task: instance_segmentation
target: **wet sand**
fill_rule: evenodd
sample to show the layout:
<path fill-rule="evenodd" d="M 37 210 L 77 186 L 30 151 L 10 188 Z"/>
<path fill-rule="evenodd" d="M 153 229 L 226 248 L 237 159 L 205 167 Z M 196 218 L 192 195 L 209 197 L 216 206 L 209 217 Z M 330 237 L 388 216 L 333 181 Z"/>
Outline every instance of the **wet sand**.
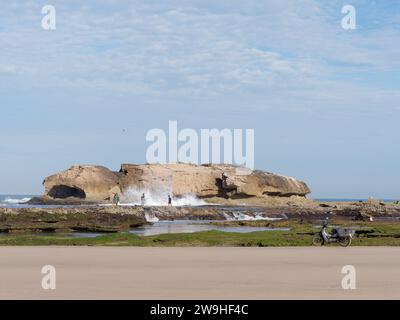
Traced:
<path fill-rule="evenodd" d="M 0 299 L 7 299 L 360 299 L 400 299 L 400 247 L 357 247 L 343 248 L 337 247 L 317 248 L 173 248 L 102 247 L 0 247 Z M 42 277 L 41 268 L 45 265 L 53 265 L 56 269 L 56 290 L 43 290 L 41 286 Z M 344 265 L 355 265 L 357 290 L 343 290 L 341 284 L 343 275 L 341 271 Z"/>

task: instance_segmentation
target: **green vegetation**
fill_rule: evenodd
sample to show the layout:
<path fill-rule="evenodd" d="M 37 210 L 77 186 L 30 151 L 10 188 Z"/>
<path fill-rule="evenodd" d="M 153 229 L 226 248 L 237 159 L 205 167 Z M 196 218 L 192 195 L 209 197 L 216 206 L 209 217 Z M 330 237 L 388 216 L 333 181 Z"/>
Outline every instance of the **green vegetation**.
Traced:
<path fill-rule="evenodd" d="M 265 221 L 237 221 L 215 222 L 213 224 L 229 226 L 263 226 L 273 228 L 290 228 L 290 231 L 266 231 L 247 233 L 230 233 L 219 231 L 212 231 L 182 234 L 166 234 L 154 236 L 139 236 L 125 232 L 105 234 L 94 238 L 70 238 L 60 234 L 49 235 L 31 234 L 12 234 L 0 236 L 0 245 L 5 246 L 29 245 L 36 246 L 54 245 L 77 246 L 154 246 L 158 247 L 189 246 L 233 246 L 240 247 L 311 246 L 313 234 L 319 230 L 315 227 L 318 223 L 314 221 L 287 220 L 271 222 Z M 356 234 L 351 246 L 400 246 L 400 221 L 359 222 L 346 220 L 330 221 L 331 225 L 356 228 Z"/>

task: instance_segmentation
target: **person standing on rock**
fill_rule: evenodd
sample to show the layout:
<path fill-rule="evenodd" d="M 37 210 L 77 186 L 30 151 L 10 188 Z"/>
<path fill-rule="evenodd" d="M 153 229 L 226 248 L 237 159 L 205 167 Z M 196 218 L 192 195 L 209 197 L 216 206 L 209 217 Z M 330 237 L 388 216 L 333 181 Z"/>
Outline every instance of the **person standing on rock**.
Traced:
<path fill-rule="evenodd" d="M 143 193 L 141 197 L 141 205 L 144 206 L 145 204 L 145 194 Z"/>
<path fill-rule="evenodd" d="M 120 201 L 119 195 L 116 193 L 115 192 L 113 199 L 113 204 L 116 206 L 118 206 Z"/>
<path fill-rule="evenodd" d="M 170 195 L 168 195 L 168 206 L 172 206 L 172 199 Z"/>
<path fill-rule="evenodd" d="M 228 188 L 228 176 L 226 175 L 224 174 L 226 173 L 222 173 L 221 179 L 222 181 L 222 188 Z"/>

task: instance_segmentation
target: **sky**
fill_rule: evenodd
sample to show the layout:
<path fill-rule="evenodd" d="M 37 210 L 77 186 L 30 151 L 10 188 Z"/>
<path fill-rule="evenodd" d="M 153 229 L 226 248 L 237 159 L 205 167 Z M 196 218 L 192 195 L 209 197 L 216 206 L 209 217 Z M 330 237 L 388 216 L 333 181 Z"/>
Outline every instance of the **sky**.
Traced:
<path fill-rule="evenodd" d="M 400 125 L 400 0 L 381 1 L 249 0 L 190 0 L 184 1 L 74 0 L 64 1 L 0 0 L 0 194 L 41 194 L 43 178 L 76 164 L 100 164 L 117 171 L 122 163 L 146 163 L 146 133 L 153 128 L 168 129 L 168 121 L 177 119 L 179 128 L 255 129 L 255 168 L 299 178 L 308 184 L 314 198 L 400 198 Z M 53 5 L 56 10 L 56 30 L 44 30 L 41 26 L 43 5 Z M 342 29 L 342 6 L 352 4 L 356 10 L 356 30 Z"/>

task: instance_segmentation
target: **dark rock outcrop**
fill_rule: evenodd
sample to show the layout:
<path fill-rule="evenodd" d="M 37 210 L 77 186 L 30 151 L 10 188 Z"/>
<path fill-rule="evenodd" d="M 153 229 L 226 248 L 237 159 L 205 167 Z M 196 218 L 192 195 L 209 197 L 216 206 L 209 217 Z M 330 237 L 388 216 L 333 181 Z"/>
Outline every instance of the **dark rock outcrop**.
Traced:
<path fill-rule="evenodd" d="M 138 207 L 135 209 L 120 207 L 78 207 L 76 208 L 0 208 L 0 232 L 9 233 L 44 232 L 59 232 L 63 231 L 68 232 L 76 231 L 85 232 L 114 232 L 125 231 L 135 227 L 147 224 L 145 217 L 143 208 Z"/>

